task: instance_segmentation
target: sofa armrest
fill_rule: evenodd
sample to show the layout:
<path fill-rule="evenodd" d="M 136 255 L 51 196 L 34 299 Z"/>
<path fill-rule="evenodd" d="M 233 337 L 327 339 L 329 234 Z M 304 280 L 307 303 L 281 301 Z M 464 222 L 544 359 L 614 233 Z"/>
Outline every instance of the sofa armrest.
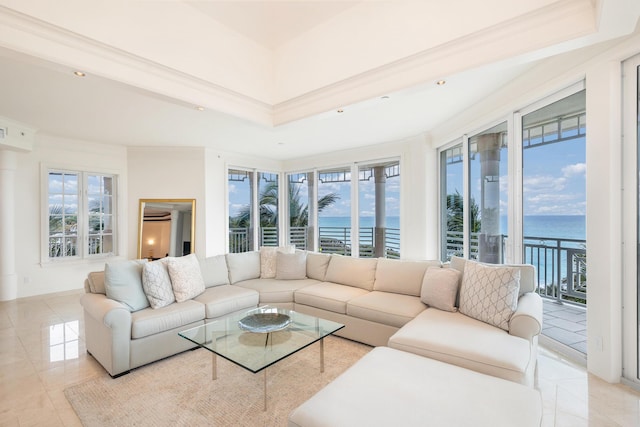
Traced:
<path fill-rule="evenodd" d="M 130 364 L 131 313 L 124 305 L 101 294 L 83 294 L 80 300 L 85 312 L 85 339 L 87 351 L 113 376 L 128 372 Z"/>
<path fill-rule="evenodd" d="M 542 331 L 542 319 L 543 307 L 542 298 L 536 292 L 527 292 L 520 297 L 518 301 L 518 305 L 509 323 L 509 334 L 521 337 L 530 341 Z"/>

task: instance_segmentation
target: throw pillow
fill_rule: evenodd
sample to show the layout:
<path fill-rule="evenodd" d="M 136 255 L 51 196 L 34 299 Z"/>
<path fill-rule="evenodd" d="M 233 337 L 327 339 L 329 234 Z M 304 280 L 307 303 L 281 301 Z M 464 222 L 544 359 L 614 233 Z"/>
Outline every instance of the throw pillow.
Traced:
<path fill-rule="evenodd" d="M 260 267 L 261 271 L 260 278 L 276 278 L 276 271 L 277 267 L 276 262 L 276 258 L 278 253 L 284 253 L 291 254 L 295 252 L 295 245 L 287 245 L 289 246 L 273 247 L 266 247 L 264 246 L 260 248 Z"/>
<path fill-rule="evenodd" d="M 429 267 L 425 273 L 422 283 L 421 294 L 421 301 L 431 307 L 446 311 L 454 312 L 458 310 L 455 305 L 460 281 L 461 274 L 459 271 L 449 268 Z"/>
<path fill-rule="evenodd" d="M 306 252 L 297 252 L 292 254 L 281 253 L 277 253 L 276 262 L 277 266 L 276 273 L 276 279 L 286 280 L 305 279 L 306 277 Z"/>
<path fill-rule="evenodd" d="M 460 312 L 468 316 L 508 331 L 510 319 L 517 306 L 520 283 L 520 269 L 516 267 L 496 266 L 490 266 L 471 261 L 467 261 L 465 265 L 460 293 Z"/>
<path fill-rule="evenodd" d="M 175 297 L 173 292 L 171 280 L 166 266 L 167 258 L 151 262 L 144 264 L 142 278 L 143 289 L 147 297 L 152 308 L 155 309 L 169 305 L 175 301 Z"/>
<path fill-rule="evenodd" d="M 148 261 L 144 259 L 142 260 L 135 260 L 115 262 L 110 262 L 105 265 L 105 291 L 107 297 L 122 303 L 132 312 L 140 310 L 149 307 L 149 302 L 144 292 L 142 284 L 142 274 L 143 264 Z"/>
<path fill-rule="evenodd" d="M 200 268 L 198 260 L 195 254 L 191 254 L 183 257 L 168 258 L 167 266 L 175 298 L 177 302 L 182 302 L 193 298 L 199 295 L 205 291 L 205 287 L 203 277 Z"/>

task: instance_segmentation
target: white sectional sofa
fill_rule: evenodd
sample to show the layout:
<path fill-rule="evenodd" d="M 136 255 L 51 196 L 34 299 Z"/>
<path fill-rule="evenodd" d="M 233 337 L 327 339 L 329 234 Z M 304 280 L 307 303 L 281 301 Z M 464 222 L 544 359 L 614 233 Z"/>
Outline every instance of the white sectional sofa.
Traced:
<path fill-rule="evenodd" d="M 177 302 L 165 302 L 165 306 L 154 308 L 145 306 L 143 300 L 137 305 L 119 295 L 113 283 L 126 286 L 121 277 L 113 273 L 118 265 L 107 265 L 106 272 L 91 272 L 85 282 L 86 292 L 80 300 L 84 308 L 87 351 L 95 357 L 113 377 L 148 363 L 192 348 L 192 344 L 178 336 L 178 332 L 233 312 L 263 305 L 281 306 L 346 324 L 337 335 L 375 346 L 385 345 L 526 385 L 532 385 L 536 361 L 537 339 L 542 323 L 542 302 L 534 291 L 534 271 L 532 266 L 521 265 L 510 268 L 519 288 L 513 301 L 513 311 L 499 328 L 460 312 L 456 308 L 459 283 L 465 284 L 465 260 L 455 259 L 445 269 L 439 261 L 403 261 L 384 259 L 363 259 L 301 251 L 290 254 L 264 250 L 244 253 L 223 255 L 197 260 L 197 272 L 193 271 L 195 255 L 184 257 L 189 275 L 178 269 L 175 277 L 168 275 L 175 292 L 178 281 L 188 288 L 194 283 L 199 283 Z M 165 263 L 171 274 L 173 265 L 183 263 L 182 258 L 156 262 L 136 265 L 141 276 Z M 145 288 L 136 274 L 130 276 L 131 287 Z M 454 287 L 441 282 L 443 272 L 454 279 Z M 125 267 L 131 268 L 137 261 L 126 261 Z M 264 267 L 275 262 L 275 271 Z"/>

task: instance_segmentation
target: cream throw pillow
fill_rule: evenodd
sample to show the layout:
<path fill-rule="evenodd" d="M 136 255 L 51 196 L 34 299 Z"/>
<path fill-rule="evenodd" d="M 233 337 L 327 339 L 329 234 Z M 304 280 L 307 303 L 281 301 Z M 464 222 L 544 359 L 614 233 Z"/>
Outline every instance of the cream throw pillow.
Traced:
<path fill-rule="evenodd" d="M 293 254 L 277 253 L 276 262 L 277 266 L 276 279 L 286 280 L 305 279 L 306 277 L 306 252 L 298 252 Z"/>
<path fill-rule="evenodd" d="M 426 270 L 422 283 L 421 294 L 421 301 L 431 307 L 446 311 L 454 312 L 457 311 L 455 304 L 459 286 L 461 274 L 459 271 L 449 268 L 431 267 Z"/>
<path fill-rule="evenodd" d="M 167 268 L 167 258 L 162 259 L 144 264 L 142 276 L 142 286 L 152 308 L 155 309 L 167 306 L 175 302 L 175 297 L 173 292 L 171 280 Z"/>
<path fill-rule="evenodd" d="M 276 278 L 277 262 L 277 254 L 282 253 L 291 254 L 295 253 L 295 245 L 287 245 L 289 246 L 273 247 L 266 247 L 264 246 L 260 248 L 260 278 Z"/>
<path fill-rule="evenodd" d="M 520 269 L 516 267 L 496 266 L 490 266 L 472 261 L 467 261 L 465 265 L 460 293 L 460 313 L 508 331 L 510 319 L 517 306 L 520 283 Z"/>
<path fill-rule="evenodd" d="M 205 291 L 205 287 L 203 277 L 200 268 L 198 260 L 195 254 L 191 254 L 186 256 L 173 258 L 169 258 L 167 262 L 167 266 L 172 285 L 174 295 L 177 302 L 182 302 L 193 298 L 199 295 Z"/>

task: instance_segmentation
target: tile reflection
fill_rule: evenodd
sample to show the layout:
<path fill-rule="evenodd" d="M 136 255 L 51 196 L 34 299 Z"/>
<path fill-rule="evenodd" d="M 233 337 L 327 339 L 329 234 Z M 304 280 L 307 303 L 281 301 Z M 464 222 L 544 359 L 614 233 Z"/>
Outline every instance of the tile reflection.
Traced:
<path fill-rule="evenodd" d="M 79 321 L 77 320 L 61 323 L 49 326 L 49 349 L 50 361 L 53 362 L 76 359 L 79 357 Z"/>

